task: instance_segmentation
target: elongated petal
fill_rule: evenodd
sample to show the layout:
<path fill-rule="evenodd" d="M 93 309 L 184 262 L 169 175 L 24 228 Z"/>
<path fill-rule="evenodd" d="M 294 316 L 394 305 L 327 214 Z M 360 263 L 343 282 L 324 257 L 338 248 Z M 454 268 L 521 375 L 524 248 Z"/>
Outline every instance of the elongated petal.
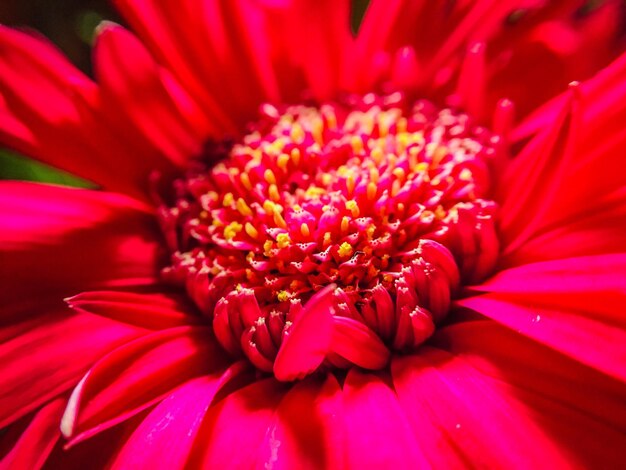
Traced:
<path fill-rule="evenodd" d="M 346 440 L 346 459 L 348 468 L 378 468 L 382 467 L 405 468 L 425 468 L 428 464 L 418 443 L 417 437 L 403 413 L 397 398 L 391 389 L 377 375 L 364 373 L 352 368 L 348 373 L 343 390 L 343 396 L 347 431 Z"/>
<path fill-rule="evenodd" d="M 224 365 L 223 353 L 216 344 L 208 328 L 196 327 L 180 327 L 148 335 L 114 351 L 97 362 L 83 378 L 73 392 L 63 418 L 61 429 L 65 436 L 72 439 L 71 443 L 77 443 L 134 415 L 140 411 L 160 401 L 175 388 L 189 379 L 212 371 Z"/>
<path fill-rule="evenodd" d="M 489 293 L 460 300 L 458 304 L 478 312 L 584 363 L 626 381 L 626 323 L 622 313 L 626 304 L 626 255 L 607 255 L 594 257 L 583 257 L 528 265 L 504 271 L 478 289 Z"/>
<path fill-rule="evenodd" d="M 139 466 L 154 468 L 173 469 L 183 468 L 205 414 L 217 393 L 235 379 L 239 379 L 244 371 L 248 370 L 246 363 L 238 363 L 225 372 L 221 371 L 213 374 L 193 379 L 176 390 L 152 410 L 130 437 L 117 456 L 112 468 L 117 469 L 133 468 Z"/>
<path fill-rule="evenodd" d="M 0 182 L 0 193 L 0 300 L 4 306 L 11 302 L 54 293 L 61 298 L 90 288 L 154 284 L 157 280 L 160 245 L 153 234 L 158 233 L 156 225 L 145 208 L 124 197 L 100 192 L 65 188 L 41 184 Z"/>
<path fill-rule="evenodd" d="M 115 132 L 100 109 L 102 99 L 96 84 L 72 66 L 55 47 L 42 38 L 0 26 L 0 142 L 18 151 L 83 177 L 107 188 L 145 199 L 148 186 L 148 176 L 153 169 L 171 175 L 176 168 L 164 155 L 137 143 L 139 139 L 127 138 Z"/>
<path fill-rule="evenodd" d="M 37 412 L 12 449 L 0 462 L 0 469 L 25 468 L 36 470 L 42 467 L 49 454 L 60 437 L 58 426 L 66 403 L 64 398 L 57 398 L 44 406 Z"/>
<path fill-rule="evenodd" d="M 76 385 L 86 370 L 103 355 L 118 346 L 137 337 L 145 330 L 93 315 L 72 313 L 62 307 L 49 309 L 45 310 L 34 317 L 25 314 L 23 320 L 0 326 L 0 332 L 12 330 L 13 334 L 5 336 L 0 344 L 0 427 L 10 423 Z"/>
<path fill-rule="evenodd" d="M 542 437 L 549 439 L 571 466 L 611 468 L 621 465 L 626 437 L 626 412 L 623 405 L 623 398 L 626 391 L 625 384 L 579 362 L 569 358 L 492 321 L 466 321 L 444 329 L 438 335 L 435 342 L 470 364 L 477 371 L 488 392 L 470 406 L 488 407 L 493 393 L 505 399 L 516 422 L 512 428 L 501 426 L 500 433 L 513 441 L 520 439 L 523 443 L 525 436 L 515 437 L 517 432 L 529 431 L 529 437 L 538 442 L 529 442 L 524 455 L 532 454 L 534 450 L 544 451 L 547 461 L 555 455 L 547 452 L 550 447 Z M 497 420 L 507 420 L 506 416 L 500 416 Z M 542 453 L 535 456 L 541 459 Z"/>
<path fill-rule="evenodd" d="M 180 326 L 200 323 L 200 318 L 194 308 L 185 297 L 175 294 L 148 293 L 143 294 L 115 291 L 92 291 L 79 294 L 67 300 L 68 305 L 74 310 L 91 313 L 148 329 L 157 330 Z"/>
<path fill-rule="evenodd" d="M 183 114 L 170 94 L 162 79 L 163 72 L 153 58 L 135 36 L 120 26 L 108 22 L 99 28 L 94 51 L 94 59 L 98 81 L 108 112 L 116 117 L 120 126 L 128 128 L 134 134 L 147 140 L 149 144 L 180 164 L 184 163 L 188 157 L 199 154 L 204 140 L 208 137 L 209 128 L 192 129 L 188 123 L 193 120 Z M 124 113 L 119 113 L 119 109 L 124 109 Z"/>

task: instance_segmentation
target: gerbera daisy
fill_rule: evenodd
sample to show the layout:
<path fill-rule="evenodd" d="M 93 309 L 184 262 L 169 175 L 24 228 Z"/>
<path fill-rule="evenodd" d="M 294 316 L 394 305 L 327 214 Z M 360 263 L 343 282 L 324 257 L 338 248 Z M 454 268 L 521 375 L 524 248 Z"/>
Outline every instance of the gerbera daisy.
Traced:
<path fill-rule="evenodd" d="M 595 5 L 566 1 L 372 1 L 356 37 L 349 30 L 349 2 L 296 0 L 116 1 L 138 36 L 111 22 L 98 28 L 94 53 L 96 82 L 77 71 L 45 40 L 31 33 L 0 28 L 0 141 L 11 148 L 94 182 L 99 191 L 21 182 L 0 183 L 0 319 L 0 415 L 2 466 L 13 468 L 410 467 L 619 467 L 626 448 L 626 317 L 622 312 L 626 303 L 626 174 L 622 163 L 626 136 L 626 57 L 618 48 L 620 1 Z"/>

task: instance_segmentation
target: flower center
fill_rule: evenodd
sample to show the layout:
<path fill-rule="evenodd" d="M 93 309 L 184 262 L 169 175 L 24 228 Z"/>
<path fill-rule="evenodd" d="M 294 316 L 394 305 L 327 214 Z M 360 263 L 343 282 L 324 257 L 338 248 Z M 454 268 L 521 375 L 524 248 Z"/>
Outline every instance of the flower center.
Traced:
<path fill-rule="evenodd" d="M 211 168 L 197 168 L 176 185 L 177 205 L 162 210 L 162 224 L 173 251 L 171 265 L 163 270 L 166 278 L 185 286 L 191 298 L 212 321 L 216 337 L 231 354 L 247 356 L 258 369 L 269 372 L 287 336 L 316 297 L 323 294 L 340 331 L 328 347 L 323 364 L 341 368 L 354 364 L 369 368 L 383 367 L 389 350 L 411 351 L 425 341 L 447 314 L 452 298 L 462 282 L 476 282 L 492 269 L 499 249 L 494 227 L 495 204 L 486 198 L 489 188 L 488 161 L 494 150 L 488 130 L 472 125 L 467 115 L 423 101 L 411 103 L 398 94 L 383 97 L 374 95 L 318 106 L 262 107 L 262 118 L 240 142 L 210 151 L 222 160 Z M 340 342 L 353 340 L 374 354 L 372 359 Z"/>

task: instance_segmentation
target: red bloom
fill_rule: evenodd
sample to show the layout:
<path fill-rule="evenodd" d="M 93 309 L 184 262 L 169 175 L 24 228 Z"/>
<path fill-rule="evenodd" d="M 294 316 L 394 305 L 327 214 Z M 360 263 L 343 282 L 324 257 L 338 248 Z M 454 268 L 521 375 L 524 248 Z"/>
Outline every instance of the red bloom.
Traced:
<path fill-rule="evenodd" d="M 246 466 L 285 467 L 617 467 L 626 446 L 626 330 L 625 173 L 623 167 L 626 55 L 616 58 L 619 2 L 607 2 L 593 12 L 566 2 L 372 2 L 356 38 L 349 33 L 349 2 L 286 0 L 147 2 L 119 0 L 118 5 L 141 38 L 112 23 L 101 26 L 94 51 L 97 82 L 82 75 L 40 37 L 0 28 L 0 142 L 99 184 L 97 191 L 15 182 L 0 182 L 0 339 L 0 453 L 3 465 L 15 468 L 106 466 L 160 468 Z"/>

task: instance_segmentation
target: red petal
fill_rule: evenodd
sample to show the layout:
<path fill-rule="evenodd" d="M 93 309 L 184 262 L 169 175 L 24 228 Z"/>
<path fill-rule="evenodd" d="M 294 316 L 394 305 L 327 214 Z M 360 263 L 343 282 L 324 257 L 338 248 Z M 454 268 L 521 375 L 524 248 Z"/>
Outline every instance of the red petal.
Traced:
<path fill-rule="evenodd" d="M 182 165 L 190 156 L 198 154 L 209 129 L 190 129 L 187 117 L 181 114 L 175 102 L 162 81 L 160 68 L 136 37 L 120 26 L 109 22 L 99 27 L 94 48 L 94 60 L 98 79 L 104 98 L 105 105 L 121 127 L 128 127 L 134 134 L 146 139 L 155 152 L 160 152 Z M 119 113 L 119 109 L 124 109 L 124 113 Z"/>
<path fill-rule="evenodd" d="M 333 313 L 334 309 L 333 294 L 336 286 L 331 284 L 320 291 L 307 302 L 304 309 L 291 327 L 285 334 L 279 351 L 274 362 L 274 373 L 277 379 L 283 381 L 289 381 L 304 377 L 316 370 L 326 357 L 330 347 L 333 323 Z"/>
<path fill-rule="evenodd" d="M 551 468 L 558 468 L 566 463 L 549 438 L 528 416 L 525 407 L 511 395 L 503 392 L 484 380 L 481 374 L 463 361 L 446 352 L 423 347 L 418 354 L 395 359 L 392 365 L 393 382 L 401 405 L 414 430 L 420 437 L 419 443 L 433 468 L 461 468 L 534 467 L 544 464 Z"/>
<path fill-rule="evenodd" d="M 74 310 L 91 313 L 152 330 L 158 330 L 200 323 L 200 318 L 188 299 L 182 295 L 153 293 L 154 294 L 140 294 L 128 292 L 110 291 L 93 291 L 82 293 L 66 300 L 69 306 Z"/>
<path fill-rule="evenodd" d="M 160 245 L 155 238 L 158 229 L 152 218 L 143 207 L 124 197 L 101 192 L 66 188 L 40 184 L 9 182 L 0 182 L 0 254 L 2 261 L 0 268 L 0 298 L 3 304 L 53 293 L 61 297 L 92 288 L 151 284 L 157 282 Z"/>
<path fill-rule="evenodd" d="M 38 469 L 42 467 L 57 441 L 60 439 L 60 433 L 58 427 L 66 401 L 63 397 L 57 399 L 45 405 L 38 411 L 13 448 L 0 462 L 0 469 Z"/>
<path fill-rule="evenodd" d="M 224 366 L 225 360 L 221 351 L 215 342 L 209 329 L 198 327 L 180 327 L 150 334 L 115 350 L 94 365 L 74 390 L 68 404 L 60 429 L 66 437 L 71 437 L 71 445 L 79 442 L 131 417 L 140 411 L 160 401 L 177 386 L 194 377 L 207 373 Z"/>
<path fill-rule="evenodd" d="M 259 461 L 261 444 L 270 436 L 268 426 L 271 421 L 277 407 L 285 393 L 287 386 L 270 378 L 252 384 L 229 395 L 216 405 L 210 408 L 204 420 L 191 456 L 188 462 L 188 468 L 252 468 Z"/>
<path fill-rule="evenodd" d="M 175 168 L 163 155 L 148 151 L 132 139 L 124 139 L 107 125 L 107 121 L 100 111 L 99 91 L 94 83 L 71 65 L 56 48 L 41 38 L 0 26 L 0 96 L 0 143 L 90 180 L 107 188 L 146 199 L 149 172 L 155 169 L 170 175 Z"/>
<path fill-rule="evenodd" d="M 113 463 L 112 468 L 152 468 L 183 469 L 205 414 L 219 391 L 247 370 L 246 363 L 237 363 L 225 372 L 221 371 L 210 375 L 191 380 L 176 390 L 152 410 L 126 442 Z"/>
<path fill-rule="evenodd" d="M 626 410 L 623 405 L 623 398 L 626 394 L 625 384 L 541 345 L 491 321 L 470 321 L 442 329 L 436 341 L 471 364 L 490 390 L 504 398 L 514 412 L 512 426 L 498 428 L 503 437 L 512 441 L 525 438 L 516 434 L 528 431 L 534 440 L 542 437 L 533 431 L 540 427 L 544 436 L 550 439 L 569 462 L 565 467 L 576 466 L 583 468 L 619 468 L 623 460 L 623 450 L 626 446 Z M 480 395 L 469 406 L 490 405 L 491 395 Z M 524 455 L 536 449 L 542 453 L 544 441 L 529 442 Z"/>
<path fill-rule="evenodd" d="M 4 337 L 0 345 L 0 428 L 13 421 L 74 386 L 89 367 L 102 356 L 117 346 L 133 339 L 142 334 L 144 330 L 92 315 L 72 313 L 65 309 L 46 310 L 43 306 L 45 314 L 41 312 L 35 317 L 31 316 L 8 326 L 0 327 L 0 337 Z M 10 335 L 1 334 L 7 330 L 13 331 Z"/>
<path fill-rule="evenodd" d="M 528 265 L 502 272 L 492 280 L 477 288 L 491 293 L 461 300 L 457 303 L 478 312 L 580 361 L 626 381 L 626 322 L 622 313 L 626 304 L 626 255 L 607 255 L 584 258 L 576 258 Z"/>
<path fill-rule="evenodd" d="M 346 462 L 348 468 L 427 468 L 428 464 L 418 444 L 417 436 L 413 431 L 403 413 L 394 392 L 376 375 L 363 373 L 351 368 L 345 380 L 343 397 L 347 432 L 346 441 Z"/>

